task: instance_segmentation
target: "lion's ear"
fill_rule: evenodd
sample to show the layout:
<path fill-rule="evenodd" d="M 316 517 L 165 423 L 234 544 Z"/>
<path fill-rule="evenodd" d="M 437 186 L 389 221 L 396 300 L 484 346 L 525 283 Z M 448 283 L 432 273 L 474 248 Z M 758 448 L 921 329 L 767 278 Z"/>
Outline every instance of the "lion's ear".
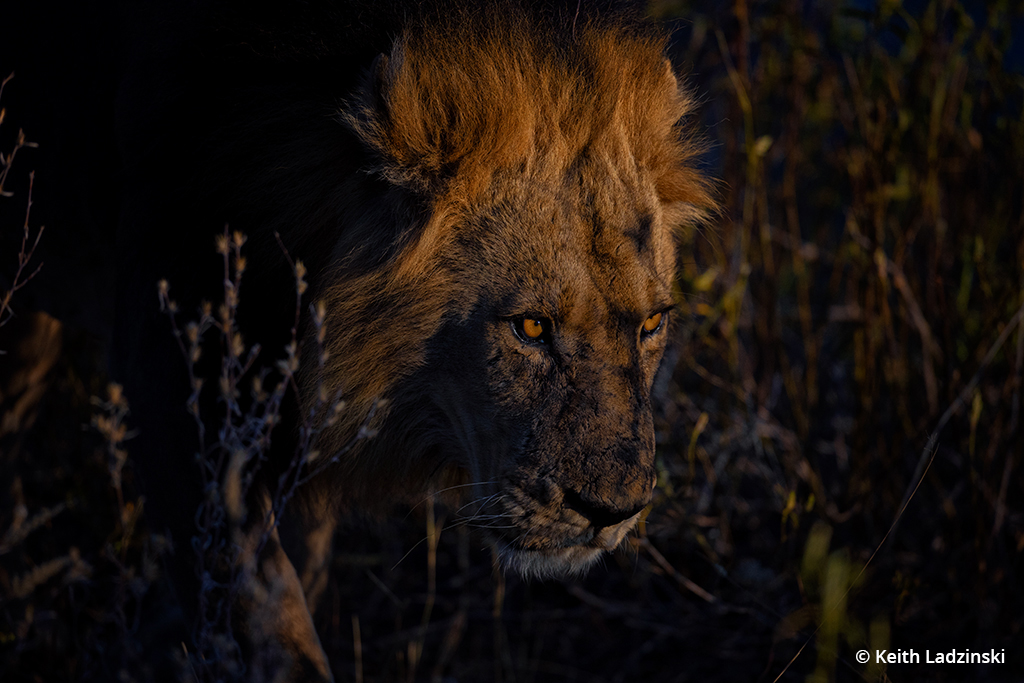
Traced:
<path fill-rule="evenodd" d="M 656 190 L 667 220 L 685 230 L 688 226 L 705 225 L 712 221 L 720 210 L 716 186 L 696 169 L 692 159 L 684 159 L 666 168 L 656 180 Z"/>
<path fill-rule="evenodd" d="M 427 29 L 407 32 L 395 42 L 390 54 L 377 56 L 362 86 L 342 112 L 343 119 L 380 162 L 373 169 L 393 183 L 423 194 L 437 195 L 454 177 L 469 185 L 484 183 L 493 169 L 518 165 L 528 156 L 534 142 L 535 112 L 525 72 L 536 70 L 541 62 L 526 39 L 499 38 L 487 33 L 453 40 L 449 32 Z"/>
<path fill-rule="evenodd" d="M 374 60 L 361 87 L 343 109 L 341 118 L 376 157 L 377 164 L 371 169 L 392 183 L 422 194 L 431 194 L 437 191 L 444 169 L 441 153 L 442 142 L 424 119 L 429 103 L 422 102 L 422 84 L 415 74 L 416 66 L 408 53 L 407 40 L 403 37 L 396 41 L 390 54 L 379 54 Z"/>

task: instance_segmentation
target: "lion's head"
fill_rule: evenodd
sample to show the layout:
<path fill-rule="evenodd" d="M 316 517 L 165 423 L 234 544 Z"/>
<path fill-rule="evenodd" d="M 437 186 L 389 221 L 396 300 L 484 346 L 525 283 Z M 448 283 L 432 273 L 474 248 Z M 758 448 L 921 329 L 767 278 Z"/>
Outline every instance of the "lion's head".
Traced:
<path fill-rule="evenodd" d="M 365 503 L 407 493 L 464 482 L 468 503 L 461 513 L 487 530 L 506 566 L 532 576 L 577 572 L 620 542 L 649 501 L 655 481 L 651 386 L 665 347 L 671 313 L 677 230 L 698 220 L 712 205 L 707 185 L 692 163 L 699 150 L 681 126 L 692 105 L 663 54 L 663 41 L 623 22 L 578 22 L 569 32 L 486 15 L 427 22 L 408 28 L 389 54 L 380 56 L 357 96 L 343 106 L 340 117 L 370 153 L 367 175 L 377 194 L 335 249 L 334 269 L 319 292 L 326 302 L 329 362 L 319 378 L 307 377 L 307 393 L 316 381 L 351 398 L 349 418 L 323 434 L 322 452 L 348 442 L 374 397 L 388 398 L 386 414 L 378 420 L 378 435 L 347 459 L 334 482 Z"/>

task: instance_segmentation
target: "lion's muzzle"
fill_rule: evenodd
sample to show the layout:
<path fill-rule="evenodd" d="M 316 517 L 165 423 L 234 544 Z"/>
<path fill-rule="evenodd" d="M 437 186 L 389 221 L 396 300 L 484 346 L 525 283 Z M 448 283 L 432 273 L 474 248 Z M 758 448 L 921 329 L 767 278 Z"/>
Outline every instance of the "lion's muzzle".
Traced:
<path fill-rule="evenodd" d="M 615 526 L 639 514 L 649 502 L 649 495 L 627 508 L 610 505 L 604 501 L 591 499 L 583 494 L 569 488 L 563 488 L 563 506 L 583 516 L 597 530 Z"/>

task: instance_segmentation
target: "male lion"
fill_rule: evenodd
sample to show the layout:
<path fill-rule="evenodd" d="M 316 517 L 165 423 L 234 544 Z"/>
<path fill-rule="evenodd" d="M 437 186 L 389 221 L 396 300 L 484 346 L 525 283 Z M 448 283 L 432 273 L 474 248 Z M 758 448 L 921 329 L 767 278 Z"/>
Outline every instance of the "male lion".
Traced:
<path fill-rule="evenodd" d="M 378 509 L 456 483 L 473 513 L 490 519 L 489 538 L 505 567 L 532 577 L 579 573 L 621 541 L 650 500 L 655 480 L 651 385 L 665 346 L 676 256 L 675 232 L 701 219 L 714 203 L 694 160 L 699 150 L 682 126 L 692 107 L 652 29 L 619 13 L 541 12 L 507 4 L 474 11 L 424 12 L 406 23 L 358 81 L 349 64 L 376 50 L 323 48 L 318 34 L 290 52 L 271 42 L 237 40 L 221 52 L 179 50 L 167 58 L 184 77 L 151 95 L 125 96 L 123 119 L 133 123 L 122 132 L 122 147 L 134 164 L 122 226 L 122 284 L 117 359 L 140 433 L 133 449 L 149 487 L 150 511 L 179 533 L 180 582 L 186 595 L 198 588 L 188 562 L 195 507 L 202 498 L 186 454 L 195 452 L 194 427 L 184 408 L 188 382 L 166 319 L 156 309 L 155 280 L 168 276 L 183 308 L 217 290 L 202 279 L 205 244 L 188 238 L 229 224 L 249 235 L 253 253 L 242 305 L 247 334 L 275 350 L 284 344 L 268 329 L 286 320 L 287 274 L 273 234 L 307 264 L 313 299 L 325 302 L 328 361 L 321 371 L 312 356 L 300 369 L 301 415 L 319 394 L 345 396 L 343 418 L 322 432 L 315 449 L 326 456 L 350 443 L 376 399 L 388 401 L 374 418 L 375 437 L 358 443 L 330 472 L 304 489 L 305 500 L 289 521 L 314 532 L 307 543 L 292 527 L 261 558 L 288 587 L 281 608 L 259 625 L 292 653 L 292 676 L 330 677 L 306 608 L 302 590 L 314 591 L 338 509 Z"/>

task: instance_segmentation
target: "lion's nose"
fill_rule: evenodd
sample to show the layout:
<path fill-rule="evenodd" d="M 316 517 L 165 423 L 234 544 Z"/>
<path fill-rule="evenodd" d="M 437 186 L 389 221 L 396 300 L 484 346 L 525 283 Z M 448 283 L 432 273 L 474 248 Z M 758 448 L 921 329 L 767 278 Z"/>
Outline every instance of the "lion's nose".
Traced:
<path fill-rule="evenodd" d="M 610 505 L 603 501 L 594 500 L 579 492 L 563 487 L 563 506 L 573 510 L 588 519 L 595 528 L 599 529 L 614 526 L 632 517 L 641 511 L 647 505 L 646 501 L 631 507 L 618 507 Z"/>

